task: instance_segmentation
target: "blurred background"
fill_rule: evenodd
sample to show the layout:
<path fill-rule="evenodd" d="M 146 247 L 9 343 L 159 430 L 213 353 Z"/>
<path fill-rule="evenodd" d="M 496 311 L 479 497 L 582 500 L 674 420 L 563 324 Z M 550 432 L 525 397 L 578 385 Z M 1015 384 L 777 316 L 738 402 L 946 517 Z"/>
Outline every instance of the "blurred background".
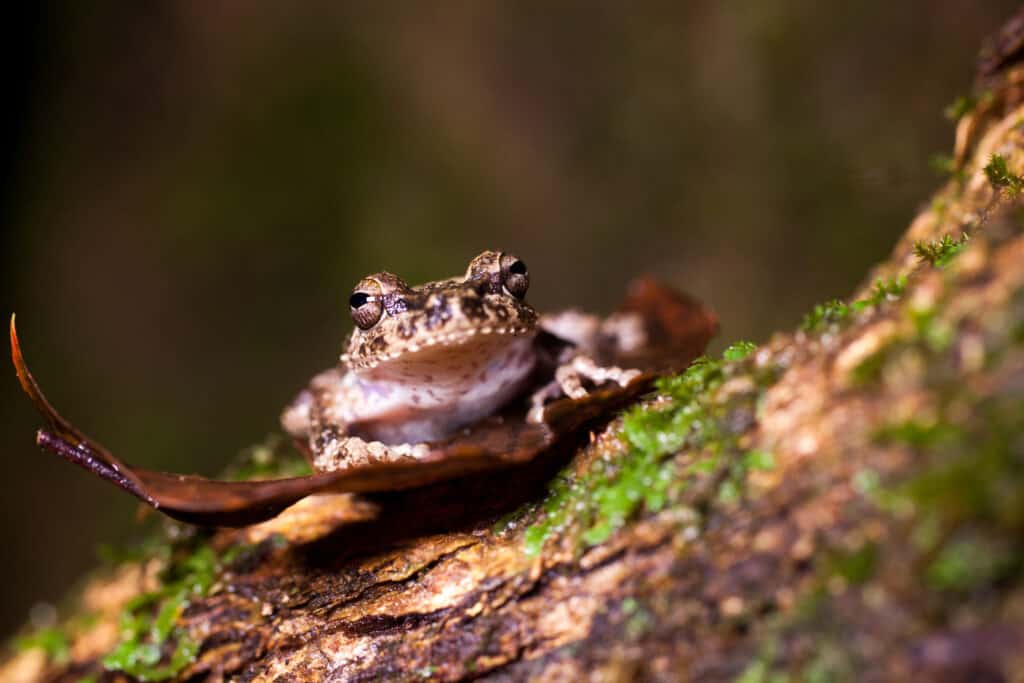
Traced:
<path fill-rule="evenodd" d="M 239 450 L 275 430 L 278 411 L 313 373 L 333 363 L 349 325 L 345 301 L 361 274 L 387 268 L 415 282 L 460 273 L 471 256 L 488 246 L 514 252 L 532 268 L 531 301 L 544 311 L 573 305 L 604 311 L 614 305 L 629 278 L 646 270 L 704 298 L 724 321 L 718 345 L 794 327 L 812 303 L 851 292 L 870 264 L 882 258 L 939 179 L 929 168 L 929 156 L 951 150 L 952 128 L 942 109 L 969 88 L 978 43 L 1017 7 L 1011 0 L 920 0 L 823 3 L 816 0 L 663 3 L 561 2 L 486 3 L 464 0 L 433 7 L 427 3 L 123 2 L 32 4 L 10 27 L 3 173 L 2 310 L 16 311 L 28 360 L 53 401 L 71 419 L 133 464 L 214 476 Z M 138 533 L 134 502 L 108 485 L 32 446 L 36 418 L 9 370 L 0 390 L 0 444 L 4 458 L 0 632 L 10 634 L 37 601 L 59 601 L 71 582 L 94 563 L 98 543 L 124 543 Z"/>

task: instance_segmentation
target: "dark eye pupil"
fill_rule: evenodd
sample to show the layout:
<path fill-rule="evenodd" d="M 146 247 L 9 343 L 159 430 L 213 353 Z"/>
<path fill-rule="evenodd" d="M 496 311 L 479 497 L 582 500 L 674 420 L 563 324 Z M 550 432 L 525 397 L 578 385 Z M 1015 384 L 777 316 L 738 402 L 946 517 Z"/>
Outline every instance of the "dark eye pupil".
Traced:
<path fill-rule="evenodd" d="M 349 302 L 350 306 L 354 309 L 357 309 L 365 305 L 369 300 L 369 295 L 363 292 L 356 292 L 351 295 Z"/>
<path fill-rule="evenodd" d="M 509 266 L 509 272 L 513 274 L 520 275 L 525 275 L 527 271 L 527 268 L 524 262 L 518 259 Z"/>

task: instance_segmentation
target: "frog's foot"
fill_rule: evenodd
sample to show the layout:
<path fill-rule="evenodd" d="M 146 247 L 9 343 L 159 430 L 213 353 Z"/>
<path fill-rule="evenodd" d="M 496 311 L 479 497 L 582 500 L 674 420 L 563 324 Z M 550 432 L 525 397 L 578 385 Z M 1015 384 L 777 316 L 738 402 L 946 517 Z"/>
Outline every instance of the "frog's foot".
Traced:
<path fill-rule="evenodd" d="M 558 367 L 555 372 L 555 379 L 539 389 L 531 396 L 531 407 L 527 418 L 534 422 L 542 420 L 544 407 L 550 401 L 564 396 L 575 400 L 588 396 L 587 382 L 597 387 L 611 381 L 622 387 L 627 387 L 643 373 L 639 370 L 622 368 L 615 366 L 600 366 L 589 355 L 579 354 L 566 363 Z"/>
<path fill-rule="evenodd" d="M 584 379 L 595 385 L 600 385 L 610 381 L 617 383 L 622 387 L 626 387 L 636 378 L 642 374 L 638 369 L 625 369 L 615 366 L 600 366 L 588 355 L 581 354 L 576 356 L 568 363 L 557 368 L 555 374 L 555 379 L 564 394 L 570 398 L 577 399 L 585 397 L 588 392 L 584 385 Z"/>
<path fill-rule="evenodd" d="M 319 433 L 318 443 L 310 444 L 314 453 L 313 466 L 318 472 L 329 472 L 372 464 L 413 460 L 417 460 L 425 456 L 429 451 L 428 445 L 423 443 L 415 444 L 387 444 L 377 441 L 368 441 L 356 436 L 334 434 L 332 430 L 326 429 Z"/>

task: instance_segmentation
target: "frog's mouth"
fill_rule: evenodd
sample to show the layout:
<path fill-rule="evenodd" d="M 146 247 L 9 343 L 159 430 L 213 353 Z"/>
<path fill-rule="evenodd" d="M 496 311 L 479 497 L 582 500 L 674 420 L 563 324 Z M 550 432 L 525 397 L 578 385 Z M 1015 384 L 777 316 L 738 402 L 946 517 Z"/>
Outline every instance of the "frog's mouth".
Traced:
<path fill-rule="evenodd" d="M 362 376 L 409 381 L 417 380 L 429 383 L 448 375 L 460 375 L 497 360 L 507 358 L 507 351 L 525 351 L 530 344 L 522 344 L 523 340 L 531 340 L 537 330 L 531 326 L 484 326 L 450 330 L 411 341 L 394 342 L 374 353 L 342 356 L 342 360 Z"/>

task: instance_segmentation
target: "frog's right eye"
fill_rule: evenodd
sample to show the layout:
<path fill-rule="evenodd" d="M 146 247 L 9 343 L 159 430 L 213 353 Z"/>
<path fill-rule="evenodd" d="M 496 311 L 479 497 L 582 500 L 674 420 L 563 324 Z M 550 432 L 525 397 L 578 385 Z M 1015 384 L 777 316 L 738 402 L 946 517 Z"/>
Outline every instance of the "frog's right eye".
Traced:
<path fill-rule="evenodd" d="M 369 279 L 359 283 L 349 299 L 350 313 L 355 324 L 361 329 L 365 330 L 374 326 L 380 319 L 383 313 L 383 305 L 380 285 L 376 282 Z"/>
<path fill-rule="evenodd" d="M 525 263 L 516 257 L 509 254 L 502 254 L 500 261 L 502 283 L 506 291 L 518 299 L 524 299 L 529 286 L 529 274 Z"/>

